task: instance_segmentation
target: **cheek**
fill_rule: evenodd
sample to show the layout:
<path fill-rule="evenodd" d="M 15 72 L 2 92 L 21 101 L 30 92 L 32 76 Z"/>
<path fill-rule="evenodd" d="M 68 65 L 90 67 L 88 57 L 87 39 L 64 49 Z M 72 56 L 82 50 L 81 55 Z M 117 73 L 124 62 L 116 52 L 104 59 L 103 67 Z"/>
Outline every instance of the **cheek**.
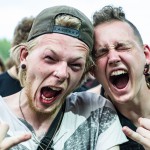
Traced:
<path fill-rule="evenodd" d="M 81 79 L 83 75 L 82 73 L 73 73 L 73 74 L 70 80 L 72 85 L 75 87 L 80 84 Z"/>
<path fill-rule="evenodd" d="M 99 60 L 98 60 L 94 63 L 96 63 L 96 68 L 95 66 L 94 73 L 96 79 L 97 77 L 98 81 L 100 81 L 101 83 L 101 81 L 104 76 L 106 71 L 104 70 L 106 70 L 106 66 L 104 62 L 105 61 Z"/>
<path fill-rule="evenodd" d="M 28 77 L 29 77 L 29 81 L 39 82 L 43 80 L 43 77 L 44 79 L 46 75 L 46 71 L 44 71 L 45 68 L 42 69 L 41 67 L 33 67 L 29 69 L 28 70 L 28 74 L 29 72 Z M 39 66 L 38 64 L 37 66 Z"/>
<path fill-rule="evenodd" d="M 106 69 L 106 64 L 104 60 L 100 59 L 96 61 L 96 71 L 99 72 L 104 73 L 104 72 Z"/>

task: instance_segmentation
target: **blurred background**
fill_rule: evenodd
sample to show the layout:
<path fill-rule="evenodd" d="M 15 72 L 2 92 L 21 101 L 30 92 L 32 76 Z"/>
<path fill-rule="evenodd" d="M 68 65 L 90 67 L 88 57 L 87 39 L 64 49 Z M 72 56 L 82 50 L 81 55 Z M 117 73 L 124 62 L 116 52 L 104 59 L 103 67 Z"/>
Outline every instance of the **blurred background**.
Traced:
<path fill-rule="evenodd" d="M 11 43 L 15 27 L 22 18 L 31 16 L 35 17 L 39 12 L 45 8 L 56 5 L 67 5 L 75 7 L 84 12 L 89 18 L 92 22 L 92 16 L 95 11 L 98 10 L 104 6 L 110 4 L 116 6 L 121 6 L 125 12 L 128 19 L 130 20 L 136 25 L 140 32 L 144 41 L 144 43 L 150 44 L 150 24 L 149 20 L 150 16 L 149 4 L 149 0 L 138 1 L 136 0 L 7 0 L 3 1 L 1 0 L 0 3 L 0 56 L 4 62 L 9 58 L 9 50 L 11 46 Z"/>

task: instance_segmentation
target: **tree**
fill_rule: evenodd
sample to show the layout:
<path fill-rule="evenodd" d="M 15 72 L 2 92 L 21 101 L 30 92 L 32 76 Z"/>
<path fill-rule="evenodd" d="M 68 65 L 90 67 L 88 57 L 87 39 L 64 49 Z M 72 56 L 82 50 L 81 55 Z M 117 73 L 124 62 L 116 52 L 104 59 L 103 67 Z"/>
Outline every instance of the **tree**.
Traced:
<path fill-rule="evenodd" d="M 0 55 L 4 62 L 5 60 L 6 62 L 7 58 L 9 58 L 9 50 L 11 46 L 11 44 L 9 40 L 5 39 L 0 39 Z"/>

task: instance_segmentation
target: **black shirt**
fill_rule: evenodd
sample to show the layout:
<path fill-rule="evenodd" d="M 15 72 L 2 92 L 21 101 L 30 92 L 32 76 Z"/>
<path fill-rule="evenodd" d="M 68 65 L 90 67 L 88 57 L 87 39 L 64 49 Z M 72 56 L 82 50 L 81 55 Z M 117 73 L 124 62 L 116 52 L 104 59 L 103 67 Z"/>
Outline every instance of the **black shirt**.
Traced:
<path fill-rule="evenodd" d="M 0 95 L 3 97 L 11 95 L 15 93 L 16 93 L 22 89 L 22 88 L 19 81 L 16 79 L 11 77 L 8 73 L 9 72 L 5 72 L 1 74 L 0 75 Z"/>
<path fill-rule="evenodd" d="M 129 141 L 120 145 L 120 150 L 144 150 L 144 147 L 140 144 L 127 137 Z M 119 119 L 121 123 L 122 127 L 125 126 L 127 126 L 134 131 L 136 131 L 137 127 L 136 129 L 136 125 L 135 127 L 134 124 L 128 119 L 119 112 L 117 111 L 119 118 Z"/>
<path fill-rule="evenodd" d="M 127 137 L 129 141 L 120 145 L 120 150 L 145 150 L 143 146 L 140 144 Z M 136 131 L 137 127 L 127 118 L 124 116 L 116 109 L 117 112 L 119 117 L 120 122 L 122 126 L 123 128 L 123 126 L 127 126 L 128 127 L 134 131 Z M 102 87 L 101 92 L 100 94 L 105 97 L 104 95 L 104 91 L 105 92 L 103 88 Z"/>

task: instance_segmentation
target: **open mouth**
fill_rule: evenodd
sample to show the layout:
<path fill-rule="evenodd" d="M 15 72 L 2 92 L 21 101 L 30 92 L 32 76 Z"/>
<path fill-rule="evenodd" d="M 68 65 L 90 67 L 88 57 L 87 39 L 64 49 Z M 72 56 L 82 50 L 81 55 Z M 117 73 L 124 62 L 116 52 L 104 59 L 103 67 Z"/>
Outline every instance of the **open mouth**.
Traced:
<path fill-rule="evenodd" d="M 119 70 L 112 72 L 110 78 L 109 79 L 110 81 L 113 85 L 114 86 L 119 89 L 122 89 L 126 87 L 128 83 L 129 79 L 129 75 L 128 75 L 127 71 L 122 70 Z"/>
<path fill-rule="evenodd" d="M 43 103 L 50 103 L 53 102 L 61 93 L 62 91 L 63 90 L 59 88 L 46 86 L 47 87 L 43 87 L 41 90 L 41 98 Z"/>

